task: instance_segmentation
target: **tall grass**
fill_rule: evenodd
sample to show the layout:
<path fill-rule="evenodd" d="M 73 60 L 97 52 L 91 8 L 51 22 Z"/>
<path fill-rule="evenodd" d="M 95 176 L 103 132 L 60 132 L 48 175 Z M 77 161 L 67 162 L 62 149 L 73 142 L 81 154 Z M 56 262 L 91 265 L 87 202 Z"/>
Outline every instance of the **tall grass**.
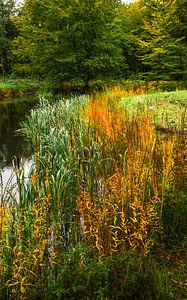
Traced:
<path fill-rule="evenodd" d="M 110 93 L 103 93 L 88 97 L 84 96 L 61 100 L 54 104 L 42 97 L 38 107 L 32 111 L 26 122 L 22 126 L 21 132 L 26 136 L 33 148 L 33 164 L 30 171 L 30 179 L 26 181 L 15 161 L 14 165 L 18 184 L 19 200 L 15 206 L 10 198 L 5 202 L 1 199 L 0 222 L 1 237 L 0 252 L 0 272 L 1 287 L 0 294 L 3 299 L 33 299 L 40 298 L 44 295 L 50 299 L 49 292 L 52 286 L 56 286 L 62 275 L 62 270 L 66 270 L 67 256 L 73 264 L 72 257 L 80 245 L 89 250 L 92 257 L 96 255 L 100 263 L 108 257 L 114 257 L 122 253 L 140 253 L 143 257 L 147 256 L 160 245 L 167 242 L 167 237 L 171 238 L 171 232 L 175 233 L 177 229 L 168 225 L 168 209 L 172 209 L 173 202 L 178 205 L 182 194 L 186 195 L 186 189 L 183 185 L 186 174 L 186 155 L 185 140 L 178 135 L 165 138 L 157 134 L 150 120 L 148 112 L 131 115 L 119 106 L 120 98 L 119 91 Z M 83 250 L 79 257 L 78 267 L 84 266 L 86 257 Z M 182 240 L 184 236 L 185 219 L 180 234 Z M 61 289 L 60 294 L 66 294 Z M 72 296 L 66 293 L 67 298 Z M 180 222 L 177 218 L 176 225 Z M 59 295 L 57 290 L 54 295 Z M 69 265 L 67 272 L 71 270 Z"/>

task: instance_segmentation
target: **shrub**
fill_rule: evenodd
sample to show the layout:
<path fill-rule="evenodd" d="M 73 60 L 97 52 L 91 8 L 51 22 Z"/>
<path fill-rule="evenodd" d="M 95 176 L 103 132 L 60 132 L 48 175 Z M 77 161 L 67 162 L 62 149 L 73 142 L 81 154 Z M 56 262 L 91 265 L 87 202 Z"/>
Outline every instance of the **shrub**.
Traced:
<path fill-rule="evenodd" d="M 150 300 L 151 299 L 173 299 L 172 288 L 170 280 L 170 274 L 166 268 L 161 266 L 153 259 L 142 256 L 136 253 L 126 252 L 100 260 L 95 256 L 91 255 L 85 248 L 76 247 L 73 252 L 68 255 L 63 263 L 63 265 L 59 271 L 56 282 L 50 288 L 51 297 L 55 299 L 125 299 L 129 300 L 138 299 Z"/>

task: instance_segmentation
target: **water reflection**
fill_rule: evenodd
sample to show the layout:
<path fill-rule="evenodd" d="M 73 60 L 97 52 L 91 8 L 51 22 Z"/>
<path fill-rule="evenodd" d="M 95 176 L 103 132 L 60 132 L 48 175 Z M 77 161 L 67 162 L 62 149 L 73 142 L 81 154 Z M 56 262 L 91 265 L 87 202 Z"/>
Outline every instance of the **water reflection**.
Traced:
<path fill-rule="evenodd" d="M 8 202 L 10 198 L 19 203 L 19 197 L 18 188 L 15 170 L 14 171 L 12 166 L 7 166 L 0 170 L 0 175 L 2 180 L 0 186 L 0 204 L 4 203 L 6 206 L 7 200 Z M 22 158 L 20 162 L 20 178 L 24 180 L 25 184 L 26 183 L 30 176 L 31 167 L 33 163 L 32 159 L 30 158 Z M 11 197 L 8 196 L 11 195 Z"/>
<path fill-rule="evenodd" d="M 15 156 L 19 157 L 19 158 L 28 156 L 28 148 L 25 143 L 23 138 L 14 132 L 20 128 L 20 122 L 24 120 L 26 115 L 29 111 L 36 103 L 38 99 L 30 97 L 25 97 L 18 100 L 16 98 L 12 101 L 3 100 L 5 101 L 0 102 L 0 169 L 6 168 L 12 164 L 12 158 Z"/>

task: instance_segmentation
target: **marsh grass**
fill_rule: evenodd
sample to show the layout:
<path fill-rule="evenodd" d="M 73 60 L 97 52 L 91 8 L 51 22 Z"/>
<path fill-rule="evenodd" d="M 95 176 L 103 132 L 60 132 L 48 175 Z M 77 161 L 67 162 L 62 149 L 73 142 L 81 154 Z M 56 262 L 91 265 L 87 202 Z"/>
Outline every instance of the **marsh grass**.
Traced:
<path fill-rule="evenodd" d="M 153 93 L 148 93 L 140 95 L 133 95 L 128 97 L 122 98 L 120 105 L 124 108 L 128 109 L 129 112 L 134 113 L 138 111 L 148 111 L 152 122 L 158 127 L 161 126 L 167 128 L 174 128 L 187 129 L 187 117 L 186 113 L 187 107 L 187 90 L 182 90 L 180 91 Z"/>
<path fill-rule="evenodd" d="M 169 213 L 184 203 L 180 195 L 187 195 L 184 183 L 186 176 L 186 147 L 184 138 L 176 135 L 165 138 L 156 132 L 148 111 L 138 111 L 132 115 L 127 109 L 121 108 L 121 92 L 112 90 L 111 94 L 107 92 L 88 97 L 84 96 L 62 99 L 55 103 L 42 97 L 39 106 L 30 113 L 20 131 L 30 142 L 33 149 L 33 165 L 30 171 L 30 180 L 25 181 L 18 164 L 14 163 L 19 193 L 18 205 L 13 205 L 11 201 L 1 202 L 1 211 L 0 220 L 2 237 L 0 247 L 1 280 L 2 286 L 0 292 L 3 299 L 27 299 L 42 298 L 43 294 L 48 299 L 53 296 L 65 299 L 83 296 L 87 299 L 86 282 L 92 278 L 90 266 L 87 262 L 88 258 L 96 259 L 94 267 L 98 270 L 103 263 L 101 276 L 105 276 L 109 286 L 107 290 L 98 283 L 98 299 L 113 298 L 109 278 L 109 269 L 114 268 L 114 272 L 118 272 L 118 257 L 124 253 L 133 253 L 132 266 L 125 262 L 130 270 L 128 274 L 124 273 L 124 279 L 128 285 L 128 277 L 135 267 L 136 261 L 140 254 L 140 282 L 139 299 L 150 299 L 148 293 L 141 288 L 144 270 L 148 277 L 149 272 L 146 261 L 153 251 L 157 251 L 160 245 L 167 244 L 168 240 L 176 242 L 175 233 L 180 231 L 181 243 L 185 236 L 185 219 L 182 228 L 177 228 L 183 213 L 180 209 L 174 224 L 169 221 Z M 131 291 L 125 288 L 116 296 L 132 299 L 137 295 L 133 291 L 137 283 L 132 281 Z M 171 296 L 170 284 L 166 280 L 162 287 L 164 291 L 157 299 Z M 151 270 L 152 277 L 159 278 L 162 271 Z M 112 265 L 105 262 L 109 258 L 114 259 Z M 94 297 L 95 286 L 93 286 L 92 294 L 87 296 Z M 70 288 L 72 280 L 78 285 Z M 80 275 L 82 282 L 76 281 Z"/>

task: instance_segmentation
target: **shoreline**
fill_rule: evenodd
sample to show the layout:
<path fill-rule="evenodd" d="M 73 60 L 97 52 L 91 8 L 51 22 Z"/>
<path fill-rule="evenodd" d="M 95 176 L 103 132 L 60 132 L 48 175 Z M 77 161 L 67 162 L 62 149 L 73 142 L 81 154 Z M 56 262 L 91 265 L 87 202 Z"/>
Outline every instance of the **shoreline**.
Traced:
<path fill-rule="evenodd" d="M 15 79 L 17 80 L 8 80 L 4 82 L 3 83 L 0 79 L 0 101 L 8 100 L 13 98 L 25 96 L 23 95 L 29 95 L 36 94 L 40 92 L 43 84 L 40 82 L 29 80 Z"/>

